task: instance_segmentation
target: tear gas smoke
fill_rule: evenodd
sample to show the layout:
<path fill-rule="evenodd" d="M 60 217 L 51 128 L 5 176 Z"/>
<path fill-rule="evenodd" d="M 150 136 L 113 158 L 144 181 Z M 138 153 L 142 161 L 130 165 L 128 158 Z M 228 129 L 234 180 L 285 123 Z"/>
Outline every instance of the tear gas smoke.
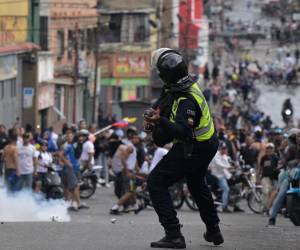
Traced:
<path fill-rule="evenodd" d="M 12 194 L 7 193 L 4 189 L 0 189 L 0 222 L 19 222 L 46 221 L 51 221 L 66 222 L 70 221 L 70 217 L 67 211 L 68 205 L 65 201 L 61 200 L 46 200 L 40 195 L 35 194 L 29 191 L 23 191 Z"/>

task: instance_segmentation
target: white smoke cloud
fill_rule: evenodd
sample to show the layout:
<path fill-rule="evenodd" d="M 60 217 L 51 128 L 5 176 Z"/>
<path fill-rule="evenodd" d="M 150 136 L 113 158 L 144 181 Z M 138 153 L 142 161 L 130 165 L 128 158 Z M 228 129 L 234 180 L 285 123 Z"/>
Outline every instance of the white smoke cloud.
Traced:
<path fill-rule="evenodd" d="M 0 222 L 14 222 L 51 221 L 66 222 L 70 221 L 70 217 L 67 211 L 68 205 L 65 201 L 61 200 L 47 200 L 28 191 L 22 191 L 15 194 L 9 194 L 4 190 L 0 188 Z"/>

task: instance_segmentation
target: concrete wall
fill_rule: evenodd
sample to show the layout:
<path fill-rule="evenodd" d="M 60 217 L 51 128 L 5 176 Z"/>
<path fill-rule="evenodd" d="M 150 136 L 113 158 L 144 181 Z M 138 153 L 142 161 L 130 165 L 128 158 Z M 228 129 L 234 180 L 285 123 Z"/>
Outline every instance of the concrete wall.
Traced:
<path fill-rule="evenodd" d="M 15 97 L 11 97 L 11 86 L 6 81 L 4 88 L 4 98 L 0 100 L 0 123 L 4 124 L 7 128 L 9 128 L 15 124 L 16 120 L 19 117 L 21 120 L 22 90 L 22 60 L 16 56 L 17 58 L 17 72 L 15 76 L 9 79 L 15 78 L 13 79 L 16 79 L 16 95 Z M 6 79 L 2 79 L 0 80 L 4 80 Z"/>

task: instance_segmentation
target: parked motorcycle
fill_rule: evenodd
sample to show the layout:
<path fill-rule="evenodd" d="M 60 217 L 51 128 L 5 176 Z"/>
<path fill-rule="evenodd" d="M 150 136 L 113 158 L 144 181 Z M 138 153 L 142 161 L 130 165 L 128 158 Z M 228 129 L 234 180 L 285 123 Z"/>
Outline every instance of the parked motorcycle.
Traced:
<path fill-rule="evenodd" d="M 98 180 L 99 173 L 102 168 L 102 166 L 93 166 L 92 169 L 86 169 L 82 170 L 81 175 L 81 179 L 79 184 L 80 188 L 80 198 L 84 199 L 88 199 L 89 198 L 96 192 Z"/>
<path fill-rule="evenodd" d="M 44 182 L 42 186 L 42 192 L 46 195 L 46 199 L 62 199 L 64 194 L 63 191 L 63 189 L 61 179 L 59 175 L 55 170 L 54 168 L 50 167 L 49 167 L 47 172 L 45 178 Z"/>
<path fill-rule="evenodd" d="M 290 184 L 289 188 L 287 192 L 287 198 L 286 202 L 287 206 L 287 212 L 289 216 L 290 219 L 295 226 L 300 226 L 300 165 L 298 165 L 298 166 L 289 170 L 289 178 Z"/>

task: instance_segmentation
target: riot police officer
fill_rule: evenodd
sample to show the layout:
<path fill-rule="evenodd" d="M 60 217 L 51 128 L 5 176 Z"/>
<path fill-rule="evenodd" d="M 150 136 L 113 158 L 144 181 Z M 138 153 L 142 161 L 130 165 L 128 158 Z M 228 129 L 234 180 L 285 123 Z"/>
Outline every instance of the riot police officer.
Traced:
<path fill-rule="evenodd" d="M 158 215 L 161 224 L 165 230 L 165 237 L 158 241 L 150 243 L 152 248 L 172 248 L 181 249 L 186 248 L 185 239 L 181 233 L 180 226 L 176 211 L 174 210 L 168 189 L 167 188 L 185 177 L 190 191 L 199 209 L 200 216 L 206 226 L 206 231 L 204 234 L 204 239 L 217 245 L 222 244 L 224 240 L 219 227 L 219 220 L 210 191 L 206 183 L 205 178 L 208 166 L 218 149 L 218 141 L 209 108 L 201 91 L 198 85 L 189 74 L 187 65 L 182 57 L 178 52 L 168 48 L 162 48 L 153 52 L 151 65 L 157 69 L 158 73 L 164 84 L 162 93 L 158 100 L 151 109 L 144 113 L 144 124 L 146 129 L 152 131 L 152 137 L 157 145 L 161 146 L 167 143 L 173 142 L 173 146 L 168 153 L 157 165 L 148 178 L 148 186 L 151 199 L 155 210 Z"/>

